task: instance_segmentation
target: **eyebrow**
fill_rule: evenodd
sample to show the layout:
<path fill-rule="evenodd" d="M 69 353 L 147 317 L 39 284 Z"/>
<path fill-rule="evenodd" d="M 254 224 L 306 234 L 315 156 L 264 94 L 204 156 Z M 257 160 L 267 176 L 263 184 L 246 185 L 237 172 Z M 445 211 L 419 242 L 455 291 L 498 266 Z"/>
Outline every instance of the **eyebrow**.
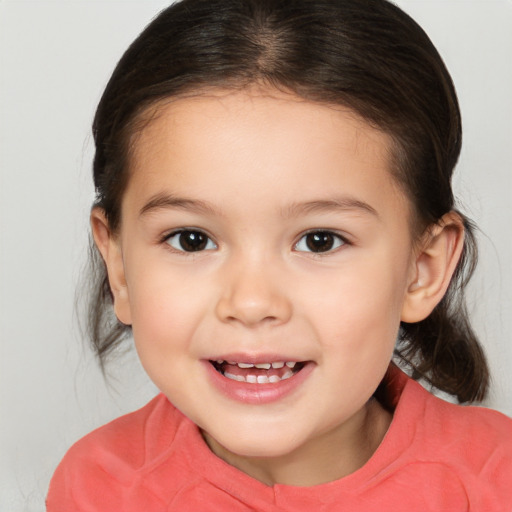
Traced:
<path fill-rule="evenodd" d="M 380 218 L 379 214 L 372 206 L 365 202 L 350 196 L 341 196 L 336 198 L 321 200 L 317 200 L 299 203 L 295 203 L 286 208 L 283 212 L 283 217 L 291 217 L 298 216 L 303 214 L 320 212 L 343 211 L 355 211 L 370 214 L 375 217 Z"/>
<path fill-rule="evenodd" d="M 314 200 L 312 201 L 294 203 L 283 209 L 281 213 L 284 218 L 296 217 L 310 213 L 340 211 L 358 211 L 364 213 L 370 214 L 380 219 L 378 212 L 372 206 L 365 202 L 349 196 L 343 196 L 338 198 Z M 163 209 L 173 209 L 190 210 L 200 213 L 210 215 L 219 215 L 220 213 L 214 206 L 205 201 L 180 197 L 170 194 L 157 194 L 151 198 L 140 210 L 139 217 L 146 215 L 151 212 Z"/>
<path fill-rule="evenodd" d="M 146 215 L 151 212 L 163 209 L 173 209 L 190 210 L 205 214 L 212 215 L 219 213 L 214 207 L 205 201 L 180 197 L 169 194 L 157 194 L 150 199 L 140 210 L 139 217 Z"/>

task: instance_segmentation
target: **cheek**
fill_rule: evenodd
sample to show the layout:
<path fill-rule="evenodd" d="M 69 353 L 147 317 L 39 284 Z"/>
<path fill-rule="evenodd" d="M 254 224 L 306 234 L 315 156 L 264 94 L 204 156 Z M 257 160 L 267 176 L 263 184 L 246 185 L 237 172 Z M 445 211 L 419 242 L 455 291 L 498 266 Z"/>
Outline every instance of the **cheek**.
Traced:
<path fill-rule="evenodd" d="M 193 337 L 194 329 L 204 308 L 204 304 L 198 291 L 179 275 L 174 275 L 167 269 L 162 269 L 155 265 L 150 265 L 133 273 L 132 278 L 128 283 L 129 289 L 133 333 L 137 349 L 142 352 L 149 351 L 156 357 L 165 353 L 175 352 L 186 346 Z"/>
<path fill-rule="evenodd" d="M 404 295 L 405 282 L 401 275 L 393 270 L 393 266 L 379 265 L 374 261 L 367 264 L 361 260 L 359 269 L 352 268 L 351 272 L 343 273 L 337 278 L 331 280 L 329 291 L 316 305 L 317 325 L 325 334 L 321 338 L 338 351 L 342 347 L 348 353 L 360 353 L 363 357 L 381 347 L 387 354 L 394 346 L 400 323 L 400 317 Z"/>

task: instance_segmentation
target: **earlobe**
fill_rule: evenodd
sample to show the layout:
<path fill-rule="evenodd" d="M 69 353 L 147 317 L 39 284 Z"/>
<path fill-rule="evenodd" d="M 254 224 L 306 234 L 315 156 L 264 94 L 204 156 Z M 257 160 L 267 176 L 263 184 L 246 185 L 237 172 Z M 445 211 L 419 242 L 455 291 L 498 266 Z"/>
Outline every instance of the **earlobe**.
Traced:
<path fill-rule="evenodd" d="M 91 227 L 94 240 L 105 264 L 107 270 L 110 287 L 113 296 L 115 313 L 120 322 L 127 325 L 131 325 L 131 316 L 128 292 L 125 276 L 121 246 L 118 238 L 111 231 L 103 209 L 96 207 L 91 211 Z"/>
<path fill-rule="evenodd" d="M 416 254 L 402 310 L 401 321 L 409 323 L 418 322 L 425 319 L 442 299 L 447 290 L 463 249 L 464 243 L 464 228 L 462 218 L 455 212 L 449 212 L 442 217 L 440 221 L 427 229 Z"/>

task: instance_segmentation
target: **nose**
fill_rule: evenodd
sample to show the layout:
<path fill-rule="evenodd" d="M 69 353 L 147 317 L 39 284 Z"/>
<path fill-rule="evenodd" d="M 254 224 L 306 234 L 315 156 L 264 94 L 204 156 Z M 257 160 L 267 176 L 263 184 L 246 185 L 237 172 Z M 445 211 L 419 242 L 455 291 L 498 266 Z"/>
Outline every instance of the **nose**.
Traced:
<path fill-rule="evenodd" d="M 263 324 L 270 324 L 277 325 L 285 323 L 289 320 L 292 314 L 292 304 L 289 298 L 283 279 L 279 279 L 279 270 L 267 263 L 251 264 L 246 262 L 227 268 L 225 272 L 220 294 L 216 307 L 216 315 L 222 322 L 243 324 L 248 327 L 253 327 Z"/>

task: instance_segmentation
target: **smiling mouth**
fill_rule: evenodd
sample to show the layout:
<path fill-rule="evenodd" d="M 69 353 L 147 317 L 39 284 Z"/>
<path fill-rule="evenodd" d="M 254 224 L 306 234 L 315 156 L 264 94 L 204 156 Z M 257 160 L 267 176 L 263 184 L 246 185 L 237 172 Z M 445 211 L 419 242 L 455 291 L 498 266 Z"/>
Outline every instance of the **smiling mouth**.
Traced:
<path fill-rule="evenodd" d="M 235 381 L 253 384 L 265 384 L 276 383 L 288 379 L 292 377 L 303 369 L 307 362 L 287 362 L 281 361 L 255 364 L 220 360 L 210 361 L 215 370 L 227 378 Z"/>

